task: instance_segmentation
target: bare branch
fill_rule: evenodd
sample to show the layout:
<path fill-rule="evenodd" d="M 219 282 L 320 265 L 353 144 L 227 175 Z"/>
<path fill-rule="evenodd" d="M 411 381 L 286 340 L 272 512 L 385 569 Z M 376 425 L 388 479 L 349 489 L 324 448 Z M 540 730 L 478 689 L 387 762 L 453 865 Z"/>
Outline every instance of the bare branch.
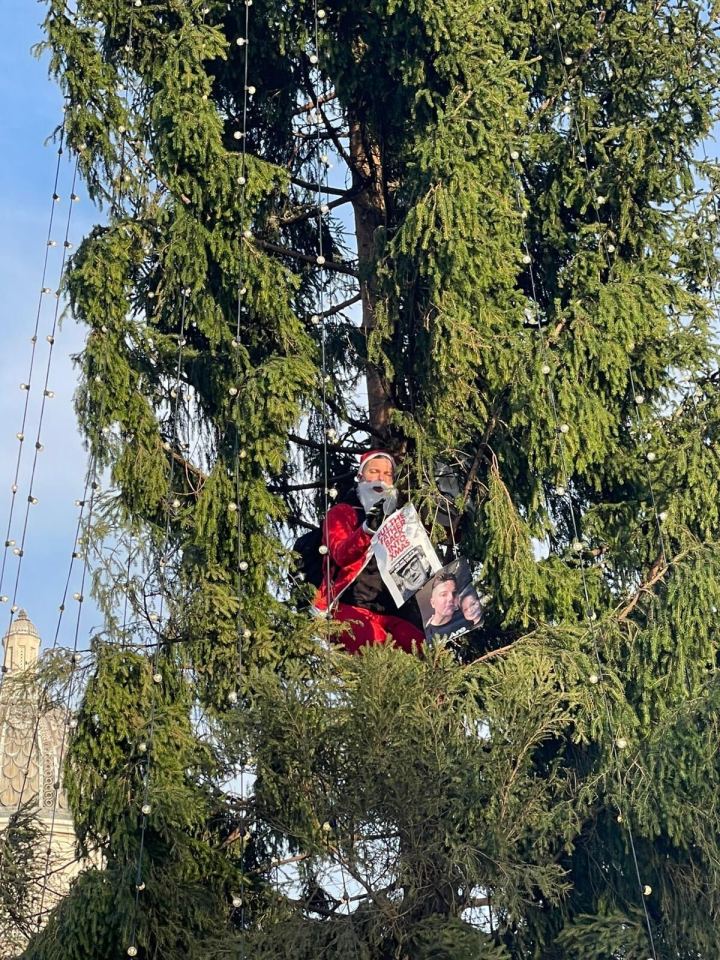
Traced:
<path fill-rule="evenodd" d="M 317 257 L 307 254 L 266 241 L 255 237 L 254 242 L 262 249 L 318 266 L 331 271 L 341 273 L 358 279 L 358 275 L 357 271 L 346 263 L 341 261 L 325 260 L 324 264 L 317 264 Z"/>
<path fill-rule="evenodd" d="M 306 205 L 302 211 L 279 220 L 280 226 L 285 226 L 318 217 L 317 203 L 312 205 Z M 348 191 L 344 196 L 332 201 L 326 205 L 330 211 L 352 201 L 359 191 Z"/>
<path fill-rule="evenodd" d="M 323 184 L 314 183 L 295 176 L 290 176 L 290 182 L 296 186 L 314 193 L 321 192 L 343 197 L 353 195 L 354 191 L 349 189 L 345 190 L 338 188 L 327 186 Z"/>

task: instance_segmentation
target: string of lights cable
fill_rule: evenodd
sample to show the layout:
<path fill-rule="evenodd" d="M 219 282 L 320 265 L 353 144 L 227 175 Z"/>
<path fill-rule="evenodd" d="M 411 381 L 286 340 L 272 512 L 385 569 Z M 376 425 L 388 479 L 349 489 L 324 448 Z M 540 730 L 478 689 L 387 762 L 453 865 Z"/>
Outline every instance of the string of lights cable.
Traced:
<path fill-rule="evenodd" d="M 78 164 L 74 164 L 69 206 L 65 226 L 62 256 L 55 296 L 55 302 L 50 331 L 46 338 L 49 346 L 40 407 L 35 435 L 34 452 L 30 473 L 26 504 L 20 535 L 16 538 L 11 537 L 17 495 L 19 488 L 19 478 L 28 424 L 28 407 L 32 383 L 32 375 L 36 360 L 36 349 L 41 313 L 42 298 L 54 291 L 45 285 L 47 274 L 47 252 L 45 257 L 40 304 L 37 311 L 32 341 L 31 357 L 28 378 L 20 386 L 26 394 L 23 411 L 21 428 L 16 435 L 18 442 L 18 450 L 13 481 L 11 485 L 11 501 L 2 562 L 0 569 L 0 591 L 6 570 L 6 562 L 9 549 L 18 559 L 11 596 L 0 595 L 0 602 L 10 602 L 10 625 L 17 608 L 17 599 L 29 526 L 31 508 L 38 504 L 38 499 L 35 495 L 34 488 L 40 454 L 43 450 L 42 435 L 47 401 L 54 397 L 54 393 L 49 387 L 57 328 L 60 312 L 60 286 L 64 273 L 68 251 L 72 245 L 69 240 L 74 204 L 79 199 L 75 191 Z M 59 166 L 63 151 L 62 145 L 59 149 L 53 196 L 53 207 L 48 234 L 52 232 L 56 206 L 60 201 L 58 190 Z M 48 247 L 57 243 L 53 240 L 47 240 Z"/>
<path fill-rule="evenodd" d="M 233 342 L 236 349 L 235 359 L 236 378 L 240 379 L 239 348 L 241 341 L 244 300 L 247 295 L 244 268 L 245 243 L 251 241 L 252 231 L 247 221 L 247 181 L 248 177 L 247 154 L 248 116 L 249 97 L 255 93 L 255 87 L 249 83 L 250 10 L 253 0 L 245 0 L 244 7 L 243 35 L 235 40 L 243 55 L 242 73 L 243 79 L 241 128 L 233 135 L 240 141 L 239 206 L 239 227 L 241 240 L 238 264 L 235 337 Z M 241 464 L 246 455 L 240 444 L 240 413 L 236 405 L 235 416 L 233 469 L 235 483 L 235 499 L 230 508 L 235 515 L 236 555 L 236 593 L 237 605 L 236 628 L 237 668 L 237 691 L 231 691 L 229 698 L 231 706 L 244 703 L 244 643 L 252 635 L 243 617 L 243 578 L 249 567 L 243 553 L 243 523 L 241 493 Z M 240 889 L 232 900 L 232 912 L 239 911 L 238 919 L 240 930 L 240 958 L 245 959 L 246 904 L 244 862 L 248 825 L 246 815 L 246 780 L 248 773 L 248 760 L 245 749 L 241 748 L 239 767 L 237 773 L 240 805 L 243 815 L 243 830 L 240 860 Z M 238 395 L 237 388 L 233 386 L 234 395 Z"/>
<path fill-rule="evenodd" d="M 150 620 L 155 623 L 158 640 L 152 647 L 152 692 L 149 715 L 147 740 L 141 741 L 137 746 L 140 758 L 142 787 L 140 831 L 135 877 L 135 908 L 126 952 L 129 957 L 136 957 L 138 953 L 137 933 L 141 894 L 145 889 L 143 871 L 146 840 L 152 808 L 150 793 L 155 727 L 157 712 L 157 690 L 163 682 L 163 676 L 159 669 L 159 660 L 163 645 L 160 639 L 168 586 L 166 578 L 167 562 L 173 515 L 179 504 L 174 495 L 175 459 L 171 454 L 168 459 L 168 476 L 165 506 L 165 525 L 159 567 L 159 608 L 157 613 L 149 613 Z M 189 290 L 185 288 L 181 291 L 180 308 L 180 326 L 174 384 L 171 393 L 173 401 L 170 444 L 178 440 L 177 434 L 182 387 L 183 355 L 185 343 L 186 313 Z"/>
<path fill-rule="evenodd" d="M 543 360 L 541 371 L 545 377 L 546 389 L 555 425 L 562 476 L 562 485 L 556 487 L 556 492 L 565 502 L 568 510 L 573 538 L 573 549 L 581 554 L 583 547 L 570 488 L 571 473 L 568 465 L 564 438 L 569 426 L 561 421 L 551 377 L 550 347 L 539 320 L 537 326 Z M 580 570 L 586 619 L 588 623 L 588 632 L 597 666 L 598 672 L 589 676 L 588 681 L 599 689 L 611 738 L 610 747 L 615 763 L 619 764 L 618 751 L 627 748 L 627 741 L 615 727 L 609 702 L 603 686 L 603 666 L 597 634 L 596 614 L 592 606 L 584 563 L 581 559 Z M 619 807 L 617 820 L 621 823 L 625 823 L 631 848 L 653 959 L 657 960 L 649 914 L 645 900 L 649 888 L 643 881 L 640 873 L 632 826 Z M 538 306 L 538 291 L 532 259 L 526 237 L 523 241 L 524 254 L 523 261 L 528 270 L 533 301 Z M 523 210 L 520 188 L 519 155 L 516 150 L 510 154 L 517 190 L 518 208 L 521 215 Z"/>
<path fill-rule="evenodd" d="M 78 172 L 77 161 L 73 170 L 71 197 L 66 223 L 63 244 L 63 250 L 58 285 L 58 289 L 55 294 L 55 304 L 50 332 L 47 338 L 49 346 L 45 370 L 41 402 L 37 425 L 27 498 L 19 541 L 13 548 L 13 552 L 18 558 L 11 600 L 12 608 L 16 605 L 23 566 L 23 561 L 29 527 L 31 509 L 39 503 L 34 491 L 39 455 L 43 450 L 42 433 L 47 402 L 56 396 L 49 386 L 54 352 L 55 340 L 60 313 L 60 293 L 59 288 L 65 269 L 68 252 L 72 245 L 69 239 L 74 202 L 77 198 L 75 191 Z M 18 439 L 22 447 L 25 438 L 24 433 L 19 433 Z"/>
<path fill-rule="evenodd" d="M 550 357 L 550 346 L 537 313 L 537 323 L 543 358 L 542 372 L 545 377 L 546 389 L 555 421 L 564 484 L 556 489 L 556 493 L 564 498 L 567 504 L 574 541 L 572 547 L 580 553 L 583 549 L 578 522 L 572 497 L 569 491 L 570 476 L 565 445 L 565 435 L 568 431 L 568 425 L 561 422 L 551 376 L 552 369 L 548 361 Z M 592 608 L 584 564 L 580 562 L 581 579 L 590 637 L 599 671 L 588 678 L 591 684 L 598 684 L 611 736 L 611 750 L 616 766 L 619 766 L 618 752 L 628 747 L 627 741 L 615 727 L 606 692 L 603 686 L 603 666 L 598 641 L 598 629 L 595 623 L 596 613 Z M 625 826 L 652 956 L 656 960 L 657 956 L 652 927 L 646 901 L 652 890 L 642 879 L 637 853 L 636 842 L 631 822 L 619 807 L 617 821 Z M 591 208 L 599 223 L 598 209 L 606 200 L 593 189 L 587 161 L 587 146 L 572 106 L 567 104 L 563 108 L 563 114 L 572 114 L 575 131 L 580 148 L 579 158 L 585 167 L 587 184 L 592 190 Z M 660 517 L 648 465 L 655 460 L 654 451 L 641 450 L 651 505 L 658 533 L 659 547 L 664 566 L 668 567 Z M 549 0 L 549 7 L 553 22 L 553 28 L 567 92 L 570 87 L 567 69 L 574 62 L 564 49 L 560 32 L 562 26 Z M 524 263 L 528 268 L 532 297 L 535 304 L 539 304 L 537 284 L 527 237 L 524 237 Z M 633 373 L 630 369 L 629 383 L 639 432 L 642 426 L 640 411 L 645 399 L 636 387 Z M 511 151 L 511 159 L 516 186 L 519 214 L 523 216 L 521 173 L 518 165 L 519 155 L 517 151 Z M 604 250 L 609 276 L 612 270 L 611 254 L 616 250 L 612 243 L 604 243 Z M 644 439 L 640 432 L 640 443 Z"/>
<path fill-rule="evenodd" d="M 4 541 L 5 548 L 0 563 L 0 595 L 2 592 L 9 548 L 15 545 L 11 538 L 11 533 L 24 449 L 23 440 L 26 430 L 38 341 L 38 336 L 43 304 L 48 291 L 47 282 L 50 250 L 56 247 L 57 243 L 52 236 L 55 220 L 56 210 L 61 199 L 58 192 L 60 184 L 61 165 L 64 152 L 64 122 L 60 131 L 50 208 L 50 212 L 41 277 L 40 288 L 32 335 L 30 339 L 31 347 L 27 377 L 21 385 L 24 395 L 20 427 L 16 434 L 18 445 L 13 478 L 11 486 L 11 496 Z"/>
<path fill-rule="evenodd" d="M 56 871 L 51 861 L 62 787 L 62 773 L 66 752 L 75 723 L 72 706 L 78 690 L 81 659 L 79 651 L 83 605 L 90 568 L 89 561 L 89 547 L 94 507 L 100 483 L 97 451 L 90 451 L 82 499 L 75 501 L 80 510 L 77 522 L 72 553 L 52 644 L 53 651 L 58 648 L 62 623 L 66 609 L 75 560 L 83 559 L 79 590 L 72 595 L 78 604 L 70 656 L 69 674 L 65 680 L 56 710 L 64 717 L 51 799 L 44 803 L 51 808 L 49 829 L 42 839 L 46 844 L 41 873 L 30 881 L 40 889 L 38 910 L 29 918 L 39 930 L 53 905 L 46 907 L 45 902 L 48 895 L 56 897 L 56 892 L 50 887 L 49 879 Z M 21 542 L 19 548 L 22 558 L 28 522 L 29 506 L 37 502 L 32 493 L 38 454 L 42 449 L 41 434 L 45 401 L 54 397 L 49 385 L 53 350 L 60 314 L 59 283 L 51 331 L 47 338 L 50 348 L 45 373 L 43 396 L 31 475 L 31 484 Z M 24 801 L 34 754 L 40 744 L 38 738 L 43 712 L 41 707 L 36 715 L 18 802 L 18 812 Z M 68 253 L 72 246 L 69 239 L 73 205 L 79 198 L 75 191 L 78 173 L 78 159 L 76 155 L 73 172 L 69 211 L 65 231 L 60 279 L 64 274 Z M 124 173 L 126 153 L 125 147 L 126 133 L 124 129 L 120 131 L 121 174 Z M 116 209 L 117 184 L 114 191 L 112 207 Z M 19 584 L 19 569 L 15 585 L 15 595 Z M 13 596 L 12 613 L 18 609 Z M 53 200 L 59 200 L 56 186 Z"/>
<path fill-rule="evenodd" d="M 52 642 L 48 650 L 54 654 L 60 649 L 59 641 L 70 592 L 73 573 L 77 559 L 85 557 L 80 587 L 72 596 L 78 603 L 78 615 L 69 662 L 69 671 L 63 682 L 53 707 L 48 703 L 43 688 L 38 691 L 40 695 L 30 734 L 26 760 L 22 775 L 17 802 L 9 822 L 16 820 L 25 804 L 32 801 L 31 769 L 37 756 L 41 723 L 49 708 L 61 717 L 63 726 L 60 749 L 57 759 L 57 769 L 52 788 L 53 794 L 48 804 L 52 807 L 50 829 L 43 836 L 45 851 L 42 872 L 29 878 L 30 882 L 41 890 L 41 903 L 47 889 L 48 877 L 57 870 L 51 868 L 50 859 L 52 855 L 57 806 L 62 789 L 60 776 L 69 732 L 75 724 L 72 708 L 76 679 L 80 670 L 79 641 L 79 619 L 87 567 L 86 551 L 81 549 L 84 539 L 81 534 L 90 525 L 91 519 L 90 515 L 97 485 L 93 479 L 96 474 L 95 459 L 91 457 L 86 471 L 83 498 L 75 503 L 80 508 L 75 528 L 73 544 Z M 25 919 L 40 927 L 48 909 L 41 907 Z M 7 850 L 4 844 L 0 852 L 0 864 Z"/>

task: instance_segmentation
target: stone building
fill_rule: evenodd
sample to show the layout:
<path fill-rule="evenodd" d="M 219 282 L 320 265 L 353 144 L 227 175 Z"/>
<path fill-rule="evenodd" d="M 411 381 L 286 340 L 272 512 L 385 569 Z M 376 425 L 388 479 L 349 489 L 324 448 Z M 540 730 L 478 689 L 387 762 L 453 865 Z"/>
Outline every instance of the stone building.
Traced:
<path fill-rule="evenodd" d="M 17 678 L 38 660 L 41 637 L 24 610 L 19 610 L 4 638 L 4 674 L 0 695 L 0 884 L 11 883 L 9 891 L 0 891 L 8 903 L 0 904 L 0 960 L 18 956 L 30 933 L 44 922 L 48 912 L 80 869 L 75 852 L 75 833 L 61 781 L 62 759 L 66 749 L 69 731 L 68 716 L 63 710 L 42 708 L 39 689 L 25 673 L 21 682 Z M 24 872 L 30 881 L 14 889 L 2 861 L 12 866 L 18 850 L 19 825 L 8 833 L 8 826 L 18 822 L 17 814 L 20 810 L 32 812 L 36 841 L 32 845 L 32 866 Z"/>

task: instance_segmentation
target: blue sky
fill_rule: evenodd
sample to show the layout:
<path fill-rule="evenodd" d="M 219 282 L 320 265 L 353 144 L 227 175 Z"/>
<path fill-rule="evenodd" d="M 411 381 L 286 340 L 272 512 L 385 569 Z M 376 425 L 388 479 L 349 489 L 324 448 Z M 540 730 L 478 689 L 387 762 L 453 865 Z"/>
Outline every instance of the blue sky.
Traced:
<path fill-rule="evenodd" d="M 3 107 L 0 134 L 0 316 L 0 551 L 4 543 L 18 448 L 16 433 L 20 428 L 26 395 L 18 386 L 28 379 L 32 335 L 38 310 L 44 256 L 48 252 L 47 287 L 58 287 L 72 172 L 67 162 L 62 162 L 52 237 L 58 244 L 48 250 L 46 246 L 57 156 L 55 144 L 45 143 L 61 119 L 62 98 L 47 74 L 47 58 L 37 61 L 30 49 L 40 38 L 44 6 L 31 0 L 3 0 L 4 37 L 0 50 L 0 94 Z M 46 644 L 52 642 L 73 546 L 77 509 L 73 502 L 82 495 L 86 458 L 77 429 L 72 403 L 76 379 L 69 356 L 81 348 L 82 331 L 68 317 L 56 336 L 48 386 L 56 395 L 46 402 L 41 439 L 45 448 L 38 456 L 33 492 L 40 502 L 30 508 L 25 551 L 20 568 L 17 598 L 38 627 Z M 45 338 L 52 328 L 55 297 L 42 297 L 38 338 L 12 535 L 18 541 L 25 513 L 49 348 Z M 69 239 L 77 244 L 97 215 L 79 188 L 80 202 L 74 204 Z M 77 607 L 71 599 L 61 625 L 59 643 L 72 645 Z M 12 596 L 19 562 L 9 551 L 1 593 Z M 89 604 L 81 622 L 81 645 L 97 621 L 97 615 Z M 0 636 L 6 632 L 10 617 L 9 604 L 0 605 Z M 80 567 L 77 563 L 69 597 L 78 589 Z"/>

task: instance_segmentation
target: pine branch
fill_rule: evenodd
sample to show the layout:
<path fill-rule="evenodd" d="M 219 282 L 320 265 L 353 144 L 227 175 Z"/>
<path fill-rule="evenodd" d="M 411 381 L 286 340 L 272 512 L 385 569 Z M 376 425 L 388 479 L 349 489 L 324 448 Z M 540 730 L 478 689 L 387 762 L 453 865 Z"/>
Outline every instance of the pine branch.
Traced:
<path fill-rule="evenodd" d="M 361 302 L 362 298 L 360 294 L 354 296 L 332 307 L 318 314 L 319 317 L 324 318 L 328 318 L 349 308 L 357 303 Z"/>
<path fill-rule="evenodd" d="M 329 103 L 338 99 L 334 89 L 307 102 L 302 106 L 293 112 L 292 116 L 297 116 L 308 112 L 317 106 Z"/>
<path fill-rule="evenodd" d="M 288 438 L 291 442 L 303 447 L 318 451 L 322 451 L 326 448 L 338 452 L 345 453 L 360 454 L 366 452 L 366 446 L 331 443 L 324 444 L 321 442 L 302 437 L 293 433 L 289 433 Z"/>
<path fill-rule="evenodd" d="M 618 612 L 616 619 L 620 621 L 625 620 L 635 608 L 644 595 L 653 593 L 651 588 L 665 577 L 668 571 L 688 555 L 690 547 L 678 554 L 669 561 L 665 561 L 663 554 L 654 563 L 650 570 L 648 578 L 642 583 L 626 605 Z"/>
<path fill-rule="evenodd" d="M 326 260 L 323 265 L 317 265 L 317 257 L 257 238 L 253 238 L 256 245 L 268 251 L 295 259 L 336 272 L 359 279 L 357 271 L 344 262 Z"/>
<path fill-rule="evenodd" d="M 349 189 L 342 189 L 311 182 L 296 176 L 290 176 L 290 182 L 294 185 L 314 193 L 323 192 L 338 196 L 349 196 L 353 194 L 355 190 Z"/>
<path fill-rule="evenodd" d="M 317 204 L 307 206 L 300 212 L 290 216 L 279 219 L 279 226 L 286 226 L 315 218 L 317 219 Z M 346 195 L 330 202 L 326 206 L 331 210 L 351 202 L 357 195 L 359 191 L 349 191 Z"/>

